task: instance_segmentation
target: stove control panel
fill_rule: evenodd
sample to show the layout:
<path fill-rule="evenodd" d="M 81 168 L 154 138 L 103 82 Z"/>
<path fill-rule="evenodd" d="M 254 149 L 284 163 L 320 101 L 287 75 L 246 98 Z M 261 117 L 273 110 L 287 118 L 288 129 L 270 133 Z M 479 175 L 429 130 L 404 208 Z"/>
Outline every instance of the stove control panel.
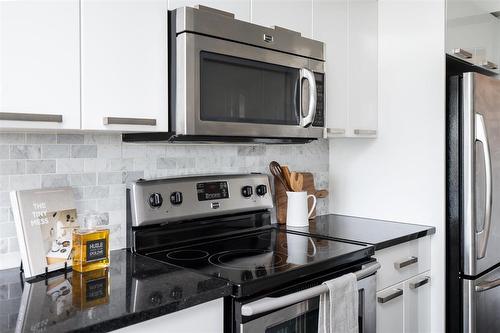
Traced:
<path fill-rule="evenodd" d="M 272 197 L 269 191 L 269 179 L 267 175 L 261 174 L 244 174 L 242 175 L 224 175 L 194 176 L 148 180 L 139 180 L 131 184 L 127 189 L 130 214 L 126 214 L 131 219 L 131 226 L 139 226 L 157 224 L 215 216 L 268 209 L 273 207 Z"/>
<path fill-rule="evenodd" d="M 197 193 L 199 201 L 204 201 L 218 199 L 225 199 L 229 198 L 228 185 L 227 181 L 219 181 L 217 182 L 207 182 L 197 183 Z"/>

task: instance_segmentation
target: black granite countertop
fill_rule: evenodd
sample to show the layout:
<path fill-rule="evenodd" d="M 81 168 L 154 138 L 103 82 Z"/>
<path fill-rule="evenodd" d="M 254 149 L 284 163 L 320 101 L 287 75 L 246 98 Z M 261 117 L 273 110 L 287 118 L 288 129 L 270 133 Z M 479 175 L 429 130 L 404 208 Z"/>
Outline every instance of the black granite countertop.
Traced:
<path fill-rule="evenodd" d="M 375 246 L 375 250 L 379 250 L 425 236 L 430 235 L 435 233 L 435 227 L 422 225 L 393 222 L 381 220 L 348 216 L 342 215 L 330 214 L 317 217 L 311 221 L 309 227 L 301 228 L 291 228 L 281 224 L 280 227 L 294 232 L 309 234 L 321 237 L 333 238 L 341 240 L 346 240 Z"/>
<path fill-rule="evenodd" d="M 49 279 L 36 282 L 21 282 L 19 269 L 13 269 L 0 271 L 0 332 L 96 332 L 104 332 L 135 324 L 156 317 L 165 315 L 231 294 L 231 287 L 223 280 L 206 276 L 155 261 L 145 257 L 132 254 L 124 250 L 111 251 L 111 264 L 107 270 L 90 272 L 83 275 L 75 272 L 54 276 Z"/>

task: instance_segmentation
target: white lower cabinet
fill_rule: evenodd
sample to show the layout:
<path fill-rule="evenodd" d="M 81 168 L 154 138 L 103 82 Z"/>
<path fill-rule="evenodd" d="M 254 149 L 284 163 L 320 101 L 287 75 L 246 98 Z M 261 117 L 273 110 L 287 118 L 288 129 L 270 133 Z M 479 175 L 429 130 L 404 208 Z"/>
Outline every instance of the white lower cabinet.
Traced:
<path fill-rule="evenodd" d="M 404 295 L 404 287 L 403 283 L 401 283 L 378 292 L 377 293 L 377 332 L 390 333 L 399 333 L 404 331 L 404 303 L 403 299 Z"/>
<path fill-rule="evenodd" d="M 163 332 L 196 333 L 202 332 L 207 333 L 219 333 L 223 332 L 223 298 L 221 298 L 192 307 L 170 314 L 152 319 L 114 331 L 115 332 L 123 333 L 146 332 L 150 333 Z"/>
<path fill-rule="evenodd" d="M 376 251 L 375 256 L 381 267 L 377 275 L 377 332 L 388 333 L 405 333 L 430 332 L 430 289 L 431 283 L 430 260 L 430 235 L 421 238 Z"/>
<path fill-rule="evenodd" d="M 430 271 L 421 274 L 402 282 L 377 292 L 377 332 L 390 333 L 421 333 L 430 331 Z"/>
<path fill-rule="evenodd" d="M 404 284 L 404 311 L 405 333 L 430 332 L 430 287 L 431 283 L 429 270 L 424 273 L 408 280 Z"/>

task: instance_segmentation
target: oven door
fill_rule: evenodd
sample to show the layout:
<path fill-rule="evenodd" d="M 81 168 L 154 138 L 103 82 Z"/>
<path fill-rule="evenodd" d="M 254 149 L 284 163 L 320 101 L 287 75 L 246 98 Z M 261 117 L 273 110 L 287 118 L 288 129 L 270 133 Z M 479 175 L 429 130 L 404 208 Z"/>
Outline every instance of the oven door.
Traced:
<path fill-rule="evenodd" d="M 176 135 L 183 135 L 257 137 L 316 138 L 322 137 L 324 125 L 324 63 L 316 60 L 226 40 L 190 33 L 182 33 L 176 37 L 176 76 L 177 80 L 176 93 Z"/>
<path fill-rule="evenodd" d="M 300 333 L 318 333 L 319 296 L 317 296 L 298 303 L 271 312 L 250 321 L 240 324 L 240 333 L 252 333 L 256 332 L 269 333 L 287 332 Z M 358 317 L 360 333 L 375 333 L 376 327 L 376 306 L 375 302 L 376 294 L 376 275 L 371 275 L 358 281 L 359 303 Z"/>

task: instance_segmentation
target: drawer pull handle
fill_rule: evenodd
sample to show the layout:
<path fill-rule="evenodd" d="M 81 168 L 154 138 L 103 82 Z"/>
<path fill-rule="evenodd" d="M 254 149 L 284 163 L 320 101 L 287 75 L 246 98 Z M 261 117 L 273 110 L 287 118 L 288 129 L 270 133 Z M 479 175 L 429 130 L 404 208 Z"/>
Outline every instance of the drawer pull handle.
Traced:
<path fill-rule="evenodd" d="M 103 120 L 104 125 L 139 125 L 152 126 L 156 126 L 156 119 L 138 118 L 134 118 L 112 117 L 105 117 Z"/>
<path fill-rule="evenodd" d="M 398 288 L 399 289 L 395 289 L 394 292 L 390 293 L 390 294 L 385 296 L 381 296 L 377 297 L 377 301 L 380 303 L 385 303 L 398 297 L 402 295 L 403 295 L 403 290 Z"/>
<path fill-rule="evenodd" d="M 345 129 L 341 128 L 327 128 L 327 134 L 336 135 L 346 134 L 345 133 Z"/>
<path fill-rule="evenodd" d="M 409 258 L 402 261 L 401 261 L 394 263 L 394 267 L 397 269 L 400 269 L 418 262 L 418 257 L 413 256 Z"/>
<path fill-rule="evenodd" d="M 463 59 L 468 59 L 472 58 L 473 54 L 472 53 L 465 50 L 461 48 L 456 48 L 452 50 L 452 53 L 457 56 Z"/>
<path fill-rule="evenodd" d="M 481 65 L 481 66 L 485 68 L 493 70 L 498 69 L 498 67 L 495 63 L 488 61 L 483 62 Z"/>
<path fill-rule="evenodd" d="M 415 282 L 411 282 L 409 285 L 410 289 L 416 289 L 426 284 L 430 281 L 430 277 L 427 277 L 427 276 Z"/>
<path fill-rule="evenodd" d="M 361 129 L 354 129 L 354 134 L 357 135 L 375 135 L 377 134 L 377 130 Z"/>
<path fill-rule="evenodd" d="M 40 114 L 24 113 L 20 113 L 0 112 L 0 120 L 13 121 L 23 121 L 40 122 L 44 122 L 63 123 L 63 116 L 56 114 Z"/>

